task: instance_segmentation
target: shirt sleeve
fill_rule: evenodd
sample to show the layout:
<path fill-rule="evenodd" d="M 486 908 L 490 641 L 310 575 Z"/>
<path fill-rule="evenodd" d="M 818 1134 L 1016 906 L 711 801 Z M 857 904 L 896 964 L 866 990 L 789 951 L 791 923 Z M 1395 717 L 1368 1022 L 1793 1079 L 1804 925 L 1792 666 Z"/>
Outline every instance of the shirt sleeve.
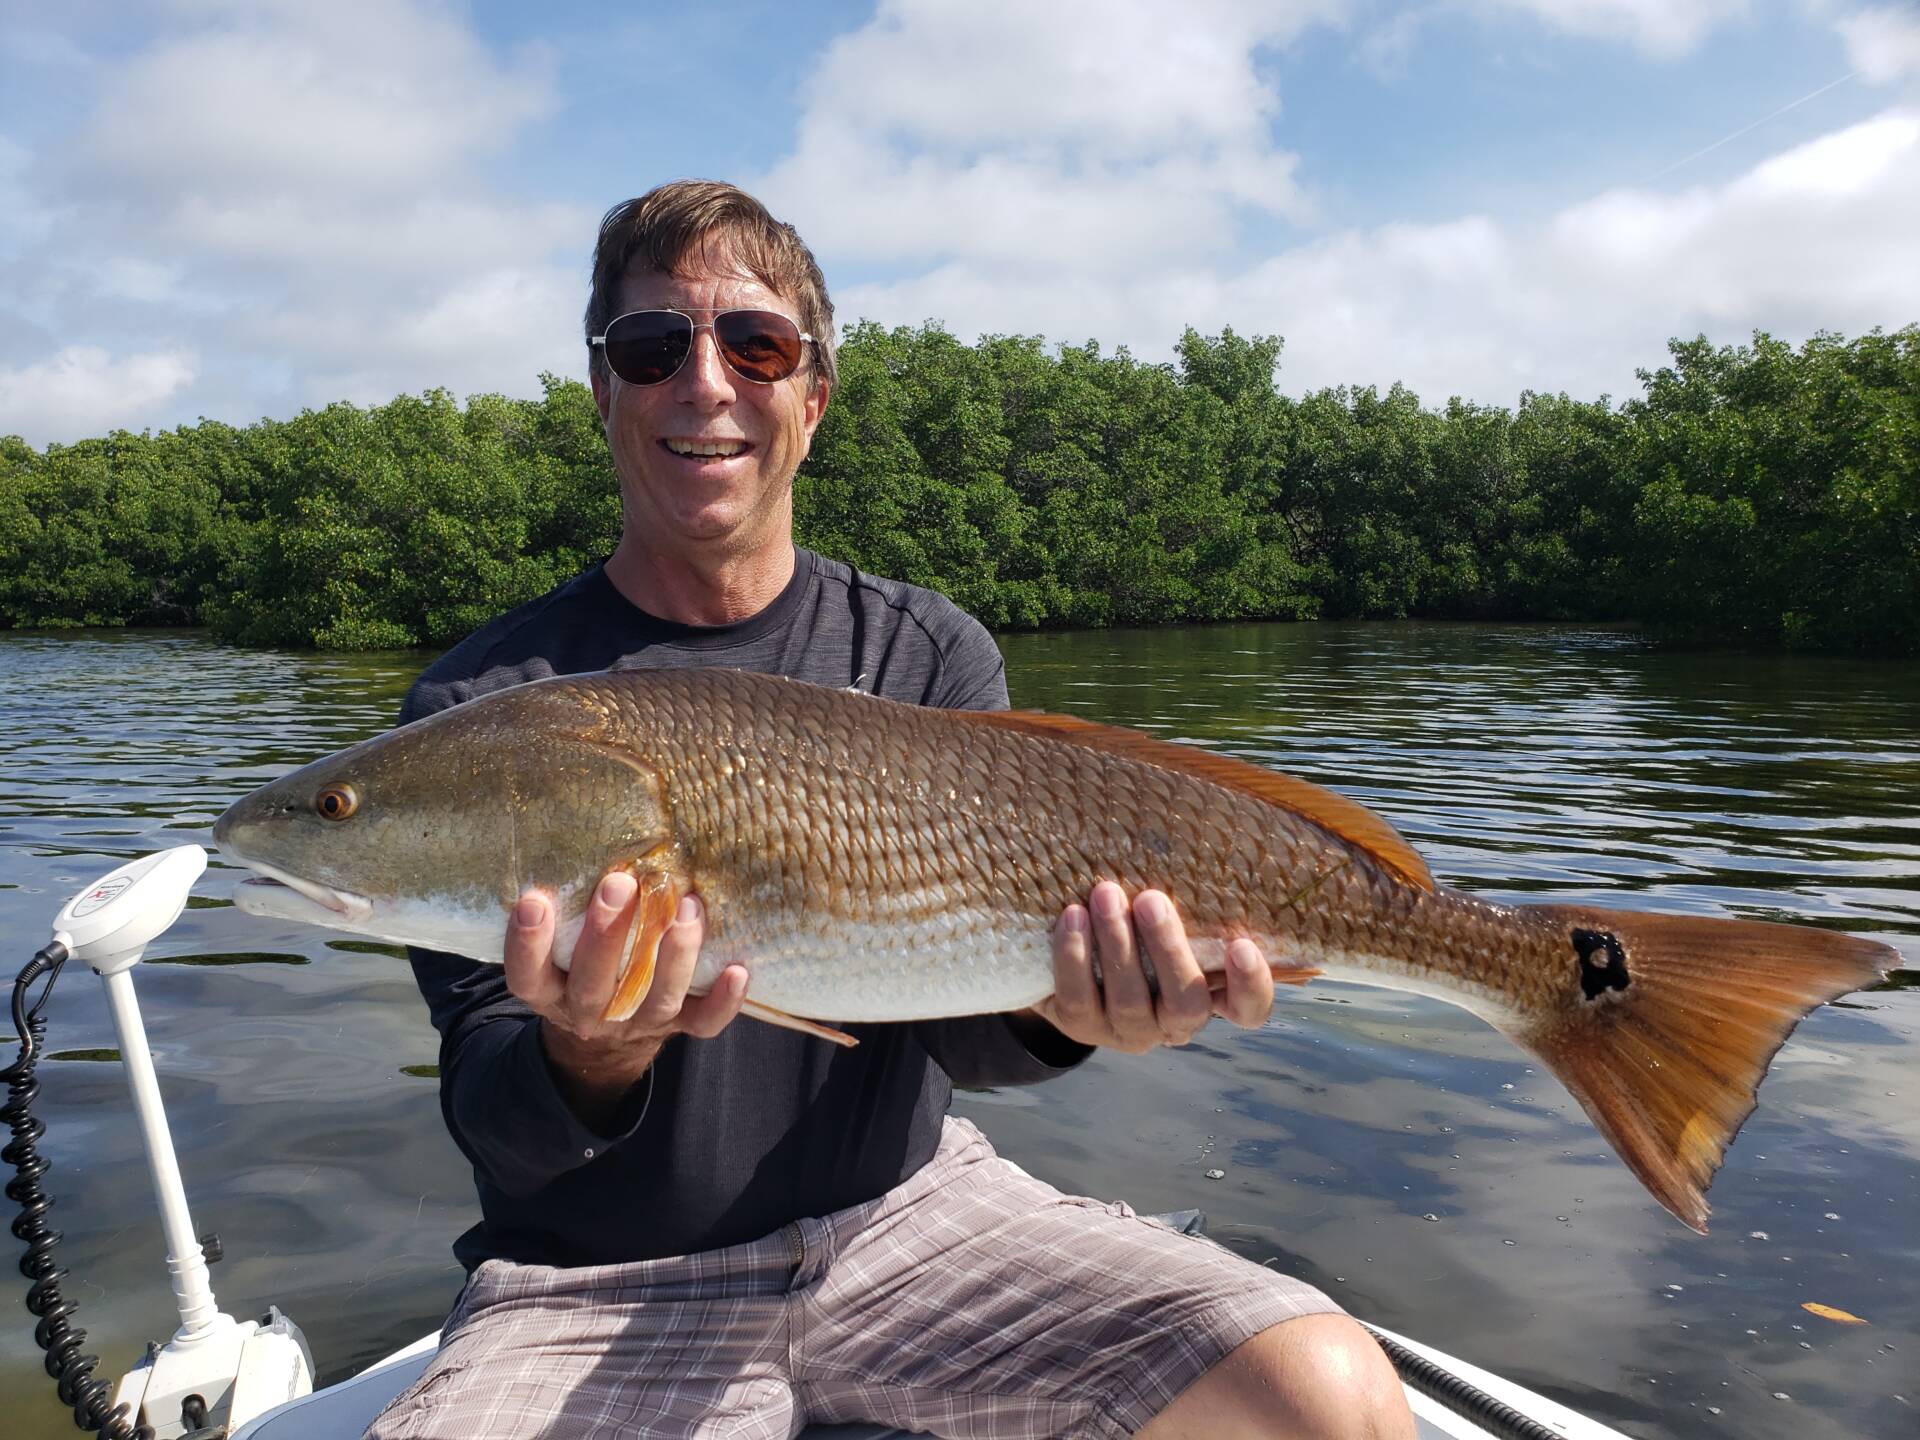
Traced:
<path fill-rule="evenodd" d="M 957 634 L 941 651 L 939 671 L 928 703 L 939 709 L 1004 710 L 1010 708 L 1003 658 L 990 633 L 971 617 L 955 610 L 961 626 Z"/>
<path fill-rule="evenodd" d="M 579 1120 L 560 1092 L 546 1058 L 537 1017 L 508 991 L 502 968 L 453 955 L 409 947 L 415 976 L 440 1036 L 440 1096 L 443 1115 L 453 1139 L 484 1179 L 512 1196 L 528 1196 L 626 1138 L 639 1128 L 653 1084 L 651 1069 L 638 1081 L 620 1111 L 617 1133 L 603 1135 Z"/>
<path fill-rule="evenodd" d="M 917 1036 L 926 1051 L 959 1089 L 978 1089 L 1039 1083 L 1067 1073 L 1093 1053 L 1093 1048 L 1076 1042 L 1037 1018 L 1023 1022 L 1006 1014 L 917 1022 Z"/>

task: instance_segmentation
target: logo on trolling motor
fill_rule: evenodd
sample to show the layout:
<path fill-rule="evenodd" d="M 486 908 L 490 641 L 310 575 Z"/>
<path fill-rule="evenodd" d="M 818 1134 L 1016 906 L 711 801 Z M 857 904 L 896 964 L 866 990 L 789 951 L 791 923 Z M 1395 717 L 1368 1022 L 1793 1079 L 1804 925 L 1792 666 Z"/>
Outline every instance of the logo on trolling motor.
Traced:
<path fill-rule="evenodd" d="M 132 884 L 132 877 L 120 876 L 107 880 L 90 891 L 76 904 L 71 912 L 72 918 L 77 919 L 90 915 L 105 906 Z"/>

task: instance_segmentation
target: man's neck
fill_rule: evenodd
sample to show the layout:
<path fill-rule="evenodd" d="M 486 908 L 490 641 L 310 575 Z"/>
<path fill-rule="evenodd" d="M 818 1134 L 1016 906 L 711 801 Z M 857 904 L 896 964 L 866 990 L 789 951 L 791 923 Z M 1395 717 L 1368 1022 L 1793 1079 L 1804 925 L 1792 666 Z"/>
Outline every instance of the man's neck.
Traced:
<path fill-rule="evenodd" d="M 626 532 L 605 565 L 606 574 L 617 590 L 635 606 L 661 619 L 687 625 L 714 626 L 735 623 L 759 613 L 778 598 L 795 573 L 796 552 L 790 539 L 742 554 L 717 557 L 689 556 L 684 551 L 665 554 L 652 552 Z"/>

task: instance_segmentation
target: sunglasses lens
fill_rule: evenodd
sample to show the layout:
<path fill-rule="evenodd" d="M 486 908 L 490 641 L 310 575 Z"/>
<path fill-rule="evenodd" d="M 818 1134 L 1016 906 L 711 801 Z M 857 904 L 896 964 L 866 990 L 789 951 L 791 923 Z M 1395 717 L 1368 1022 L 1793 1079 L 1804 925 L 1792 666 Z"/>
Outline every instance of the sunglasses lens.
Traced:
<path fill-rule="evenodd" d="M 715 337 L 723 356 L 731 368 L 747 380 L 769 383 L 787 378 L 798 369 L 803 353 L 803 342 L 798 328 L 792 320 L 775 312 L 751 310 L 724 312 L 715 318 Z"/>
<path fill-rule="evenodd" d="M 667 311 L 644 311 L 622 315 L 609 325 L 605 340 L 606 361 L 614 373 L 629 384 L 646 386 L 664 383 L 680 369 L 690 351 L 693 329 L 688 316 Z"/>

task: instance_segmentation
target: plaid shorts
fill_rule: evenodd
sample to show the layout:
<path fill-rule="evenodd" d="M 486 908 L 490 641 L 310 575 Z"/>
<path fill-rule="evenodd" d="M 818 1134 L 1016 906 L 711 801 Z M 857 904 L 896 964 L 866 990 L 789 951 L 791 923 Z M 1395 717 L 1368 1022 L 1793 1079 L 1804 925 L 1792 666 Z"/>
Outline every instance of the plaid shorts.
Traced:
<path fill-rule="evenodd" d="M 613 1440 L 614 1436 L 795 1437 L 805 1425 L 865 1421 L 953 1437 L 1130 1436 L 1242 1341 L 1284 1320 L 1339 1310 L 1322 1292 L 1117 1205 L 1062 1194 L 998 1156 L 970 1123 L 949 1117 L 934 1159 L 879 1199 L 718 1251 L 633 1263 L 567 1269 L 490 1260 L 475 1270 L 450 1316 L 436 1360 L 370 1427 L 367 1440 Z"/>

